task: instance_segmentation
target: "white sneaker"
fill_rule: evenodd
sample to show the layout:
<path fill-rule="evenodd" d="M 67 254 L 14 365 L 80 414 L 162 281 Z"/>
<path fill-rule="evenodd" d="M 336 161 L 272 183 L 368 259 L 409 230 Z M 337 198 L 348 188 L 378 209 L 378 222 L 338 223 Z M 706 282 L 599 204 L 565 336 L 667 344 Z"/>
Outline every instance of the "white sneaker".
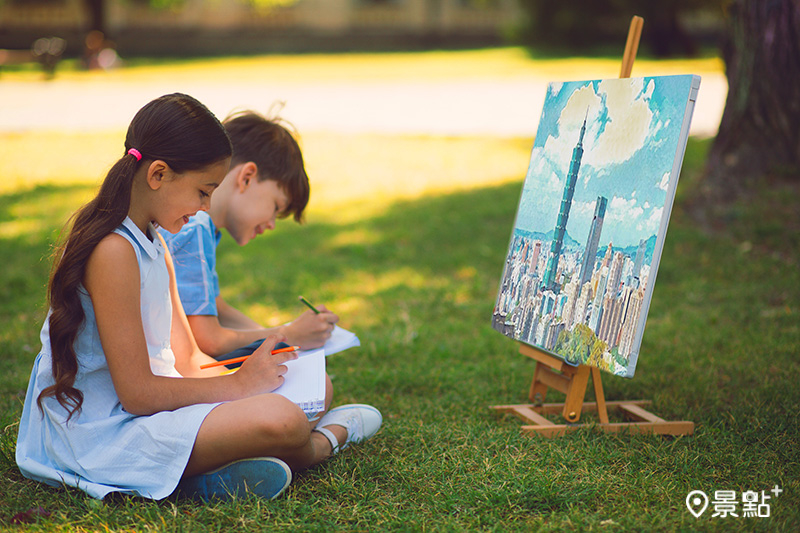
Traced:
<path fill-rule="evenodd" d="M 351 443 L 358 443 L 370 438 L 376 434 L 382 425 L 382 415 L 377 409 L 369 405 L 361 404 L 348 404 L 330 410 L 321 418 L 314 430 L 321 433 L 330 441 L 333 455 L 346 448 Z M 340 445 L 337 438 L 325 426 L 339 425 L 347 429 L 347 437 L 345 442 Z"/>

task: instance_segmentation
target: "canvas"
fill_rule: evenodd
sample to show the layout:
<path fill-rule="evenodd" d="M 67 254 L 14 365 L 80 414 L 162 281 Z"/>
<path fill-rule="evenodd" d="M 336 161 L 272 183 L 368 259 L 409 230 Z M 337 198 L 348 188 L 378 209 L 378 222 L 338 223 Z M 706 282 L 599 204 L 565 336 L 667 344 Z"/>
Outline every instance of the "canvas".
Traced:
<path fill-rule="evenodd" d="M 674 197 L 700 78 L 690 75 L 553 83 L 549 84 L 520 199 L 492 319 L 493 327 L 507 336 L 560 357 L 569 363 L 591 365 L 620 376 L 633 377 Z"/>

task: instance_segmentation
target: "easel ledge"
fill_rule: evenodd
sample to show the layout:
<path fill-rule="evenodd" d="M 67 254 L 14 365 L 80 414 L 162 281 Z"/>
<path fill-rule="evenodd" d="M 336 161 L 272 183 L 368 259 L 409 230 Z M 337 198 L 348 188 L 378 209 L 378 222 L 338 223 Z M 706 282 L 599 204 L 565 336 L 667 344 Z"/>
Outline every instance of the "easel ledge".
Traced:
<path fill-rule="evenodd" d="M 597 427 L 607 433 L 627 432 L 632 434 L 693 435 L 695 423 L 688 421 L 667 421 L 642 408 L 652 402 L 645 400 L 613 401 L 606 402 L 603 390 L 600 369 L 584 365 L 571 366 L 560 359 L 538 349 L 525 344 L 520 344 L 520 353 L 537 361 L 529 393 L 530 404 L 490 406 L 494 410 L 514 414 L 530 424 L 522 426 L 523 432 L 549 437 L 560 436 L 584 427 Z M 631 21 L 621 69 L 620 78 L 630 77 L 642 31 L 643 19 L 635 15 Z M 548 388 L 553 388 L 566 394 L 565 403 L 543 403 Z M 631 422 L 610 423 L 608 416 L 608 407 L 619 409 Z M 583 403 L 590 374 L 592 378 L 596 401 Z M 598 424 L 578 423 L 583 412 L 597 412 Z M 566 419 L 566 423 L 556 424 L 543 415 L 559 414 Z"/>

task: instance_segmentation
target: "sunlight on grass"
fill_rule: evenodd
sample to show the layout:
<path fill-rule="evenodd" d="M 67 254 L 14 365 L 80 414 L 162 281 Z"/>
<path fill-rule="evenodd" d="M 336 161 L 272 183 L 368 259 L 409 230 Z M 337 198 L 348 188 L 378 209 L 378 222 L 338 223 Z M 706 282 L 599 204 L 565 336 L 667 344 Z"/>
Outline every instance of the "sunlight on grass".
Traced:
<path fill-rule="evenodd" d="M 429 276 L 413 268 L 405 267 L 386 271 L 376 274 L 367 271 L 349 272 L 345 275 L 322 286 L 321 290 L 333 293 L 340 293 L 342 287 L 357 291 L 364 296 L 372 295 L 383 292 L 399 287 L 414 289 L 440 287 L 448 281 Z"/>
<path fill-rule="evenodd" d="M 347 135 L 311 132 L 300 137 L 312 189 L 309 222 L 317 215 L 344 223 L 376 215 L 397 200 L 418 198 L 425 195 L 440 194 L 522 179 L 527 167 L 532 139 L 515 139 L 488 137 L 402 136 L 357 134 Z M 24 191 L 41 184 L 65 185 L 74 184 L 98 185 L 107 171 L 119 157 L 124 140 L 123 131 L 105 131 L 94 133 L 62 134 L 55 132 L 0 133 L 0 194 Z"/>
<path fill-rule="evenodd" d="M 40 219 L 19 219 L 1 223 L 0 224 L 0 238 L 15 238 L 34 232 L 40 232 L 48 227 L 44 220 Z"/>
<path fill-rule="evenodd" d="M 368 303 L 361 294 L 353 294 L 352 287 L 336 284 L 335 288 L 340 296 L 325 302 L 327 306 L 335 311 L 341 318 L 340 324 L 346 328 L 352 328 L 355 322 L 367 319 L 370 315 Z M 260 303 L 241 306 L 244 312 L 258 322 L 272 326 L 287 323 L 298 317 L 303 310 L 299 308 L 293 308 L 286 306 L 278 310 L 275 305 L 269 305 Z"/>
<path fill-rule="evenodd" d="M 56 190 L 40 189 L 35 202 L 20 202 L 10 207 L 8 214 L 15 219 L 34 220 L 40 220 L 45 225 L 51 225 L 56 222 L 58 217 L 66 213 L 71 214 L 72 210 L 71 206 L 80 206 L 92 198 L 95 192 L 92 186 L 87 187 L 78 187 L 71 189 L 62 189 Z"/>
<path fill-rule="evenodd" d="M 312 189 L 310 206 L 314 212 L 335 217 L 337 221 L 344 223 L 381 213 L 389 204 L 397 201 L 515 181 L 522 181 L 527 167 L 533 139 L 508 139 L 492 137 L 466 137 L 343 135 L 316 134 L 312 133 L 302 137 Z"/>
<path fill-rule="evenodd" d="M 379 241 L 382 237 L 375 232 L 367 230 L 366 228 L 358 228 L 360 229 L 348 230 L 344 230 L 335 235 L 333 238 L 329 240 L 328 245 L 332 247 L 343 247 L 355 245 L 368 245 Z"/>
<path fill-rule="evenodd" d="M 50 232 L 54 227 L 60 230 L 74 211 L 89 200 L 94 194 L 94 187 L 79 187 L 72 189 L 59 189 L 53 190 L 45 188 L 36 189 L 30 193 L 31 199 L 26 194 L 18 201 L 8 201 L 0 219 L 0 238 L 7 239 L 36 239 L 41 234 Z"/>
<path fill-rule="evenodd" d="M 507 139 L 492 137 L 399 136 L 358 134 L 344 135 L 304 131 L 300 134 L 312 186 L 310 213 L 346 222 L 380 213 L 393 202 L 523 179 L 533 139 Z M 500 80 L 511 78 L 574 79 L 584 72 L 591 78 L 618 76 L 618 58 L 534 58 L 521 46 L 478 50 L 386 53 L 275 55 L 179 60 L 134 60 L 127 67 L 107 72 L 83 71 L 68 60 L 52 82 L 54 91 L 59 84 L 162 84 L 165 74 L 185 80 L 224 80 L 246 75 L 251 82 L 278 83 L 309 83 L 342 82 L 367 84 L 395 80 L 405 82 Z M 39 184 L 97 184 L 123 151 L 124 130 L 73 133 L 46 131 L 0 133 L 0 194 L 24 190 Z M 634 75 L 687 73 L 722 75 L 723 63 L 717 58 L 663 60 L 638 59 Z M 3 83 L 41 83 L 38 71 L 3 71 Z"/>
<path fill-rule="evenodd" d="M 364 270 L 352 270 L 343 275 L 322 281 L 314 290 L 318 293 L 338 295 L 337 297 L 325 300 L 325 304 L 343 318 L 345 327 L 355 322 L 367 326 L 377 326 L 384 320 L 374 312 L 374 304 L 379 295 L 399 290 L 426 290 L 439 289 L 452 285 L 454 281 L 446 277 L 429 275 L 408 266 L 375 273 Z M 255 319 L 271 325 L 283 324 L 295 319 L 303 310 L 289 306 L 278 312 L 274 306 L 260 303 L 245 306 L 246 313 Z M 227 284 L 221 296 L 226 297 L 237 292 L 236 284 Z"/>
<path fill-rule="evenodd" d="M 452 285 L 452 280 L 445 277 L 427 275 L 421 271 L 408 267 L 403 267 L 375 273 L 364 270 L 352 270 L 341 276 L 327 279 L 319 284 L 314 290 L 319 293 L 337 295 L 337 297 L 324 301 L 328 307 L 335 310 L 344 320 L 343 325 L 347 327 L 354 322 L 367 326 L 378 326 L 383 319 L 376 314 L 373 306 L 378 295 L 392 292 L 399 289 L 406 290 L 425 290 L 438 289 Z M 276 312 L 274 306 L 258 303 L 246 307 L 246 311 L 256 319 L 271 324 L 280 324 L 293 320 L 302 310 L 292 309 Z"/>
<path fill-rule="evenodd" d="M 358 82 L 407 81 L 416 79 L 428 81 L 485 78 L 502 79 L 526 77 L 553 79 L 575 79 L 575 72 L 593 73 L 592 78 L 618 76 L 624 42 L 620 42 L 620 58 L 533 58 L 524 48 L 513 47 L 476 50 L 381 53 L 273 55 L 157 61 L 132 60 L 127 67 L 106 72 L 80 70 L 76 62 L 66 62 L 58 71 L 58 80 L 99 83 L 112 82 L 139 83 L 162 82 L 167 73 L 170 77 L 179 76 L 185 82 L 215 79 L 231 79 L 246 73 L 251 82 L 262 80 L 266 83 L 321 82 Z M 668 74 L 692 72 L 700 75 L 724 72 L 722 61 L 718 58 L 655 60 L 641 58 L 636 61 L 634 75 Z M 11 81 L 40 81 L 41 73 L 35 70 L 3 72 L 4 79 Z"/>
<path fill-rule="evenodd" d="M 535 362 L 517 354 L 518 345 L 492 329 L 490 321 L 522 179 L 527 169 L 532 139 L 514 138 L 336 134 L 302 130 L 302 145 L 313 187 L 307 225 L 286 222 L 243 249 L 224 236 L 217 257 L 223 298 L 263 324 L 279 325 L 305 312 L 297 294 L 335 310 L 342 326 L 357 333 L 363 345 L 327 360 L 335 389 L 334 404 L 367 402 L 385 414 L 379 435 L 296 477 L 285 496 L 272 502 L 253 497 L 204 504 L 173 497 L 157 502 L 117 494 L 99 502 L 74 489 L 53 489 L 22 477 L 13 459 L 19 415 L 46 311 L 46 288 L 53 238 L 71 213 L 92 195 L 101 177 L 121 153 L 124 131 L 69 134 L 54 132 L 0 133 L 0 257 L 3 261 L 0 313 L 0 528 L 51 531 L 245 531 L 311 529 L 475 531 L 683 531 L 745 527 L 756 522 L 697 520 L 684 509 L 683 500 L 690 489 L 763 490 L 779 484 L 786 494 L 772 501 L 773 517 L 757 522 L 763 531 L 794 531 L 798 522 L 798 417 L 800 273 L 796 184 L 768 183 L 731 212 L 724 231 L 707 235 L 689 217 L 685 207 L 697 189 L 710 142 L 690 139 L 648 320 L 637 379 L 603 378 L 607 400 L 650 398 L 659 416 L 696 421 L 696 435 L 684 438 L 604 434 L 589 428 L 559 439 L 525 438 L 516 419 L 492 414 L 486 406 L 526 401 Z M 114 80 L 135 83 L 182 70 L 186 76 L 230 76 L 251 69 L 259 79 L 404 79 L 416 76 L 539 76 L 563 80 L 584 72 L 617 77 L 618 59 L 531 60 L 520 48 L 456 53 L 257 57 L 140 65 L 110 73 L 65 72 L 55 81 Z M 637 61 L 634 74 L 694 71 L 721 69 L 714 59 L 691 62 Z M 10 523 L 12 515 L 41 508 L 52 514 L 22 526 Z M 563 393 L 548 393 L 548 401 L 563 401 Z M 4 70 L 2 81 L 24 77 Z"/>
<path fill-rule="evenodd" d="M 62 185 L 79 183 L 86 184 L 98 184 L 106 173 L 123 151 L 125 131 L 107 131 L 80 133 L 46 132 L 34 131 L 21 133 L 0 133 L 0 193 L 4 193 L 28 189 L 38 184 L 48 183 Z"/>

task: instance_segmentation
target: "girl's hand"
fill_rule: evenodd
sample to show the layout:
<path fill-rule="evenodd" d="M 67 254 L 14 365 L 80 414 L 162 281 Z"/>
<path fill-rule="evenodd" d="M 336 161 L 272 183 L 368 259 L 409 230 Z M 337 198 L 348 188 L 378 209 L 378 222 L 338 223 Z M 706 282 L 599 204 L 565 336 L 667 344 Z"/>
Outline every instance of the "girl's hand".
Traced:
<path fill-rule="evenodd" d="M 284 383 L 284 374 L 289 370 L 284 363 L 291 360 L 297 359 L 298 355 L 296 351 L 279 353 L 274 355 L 270 353 L 278 342 L 286 342 L 283 337 L 273 335 L 266 338 L 263 342 L 232 376 L 237 378 L 247 396 L 272 392 Z"/>

